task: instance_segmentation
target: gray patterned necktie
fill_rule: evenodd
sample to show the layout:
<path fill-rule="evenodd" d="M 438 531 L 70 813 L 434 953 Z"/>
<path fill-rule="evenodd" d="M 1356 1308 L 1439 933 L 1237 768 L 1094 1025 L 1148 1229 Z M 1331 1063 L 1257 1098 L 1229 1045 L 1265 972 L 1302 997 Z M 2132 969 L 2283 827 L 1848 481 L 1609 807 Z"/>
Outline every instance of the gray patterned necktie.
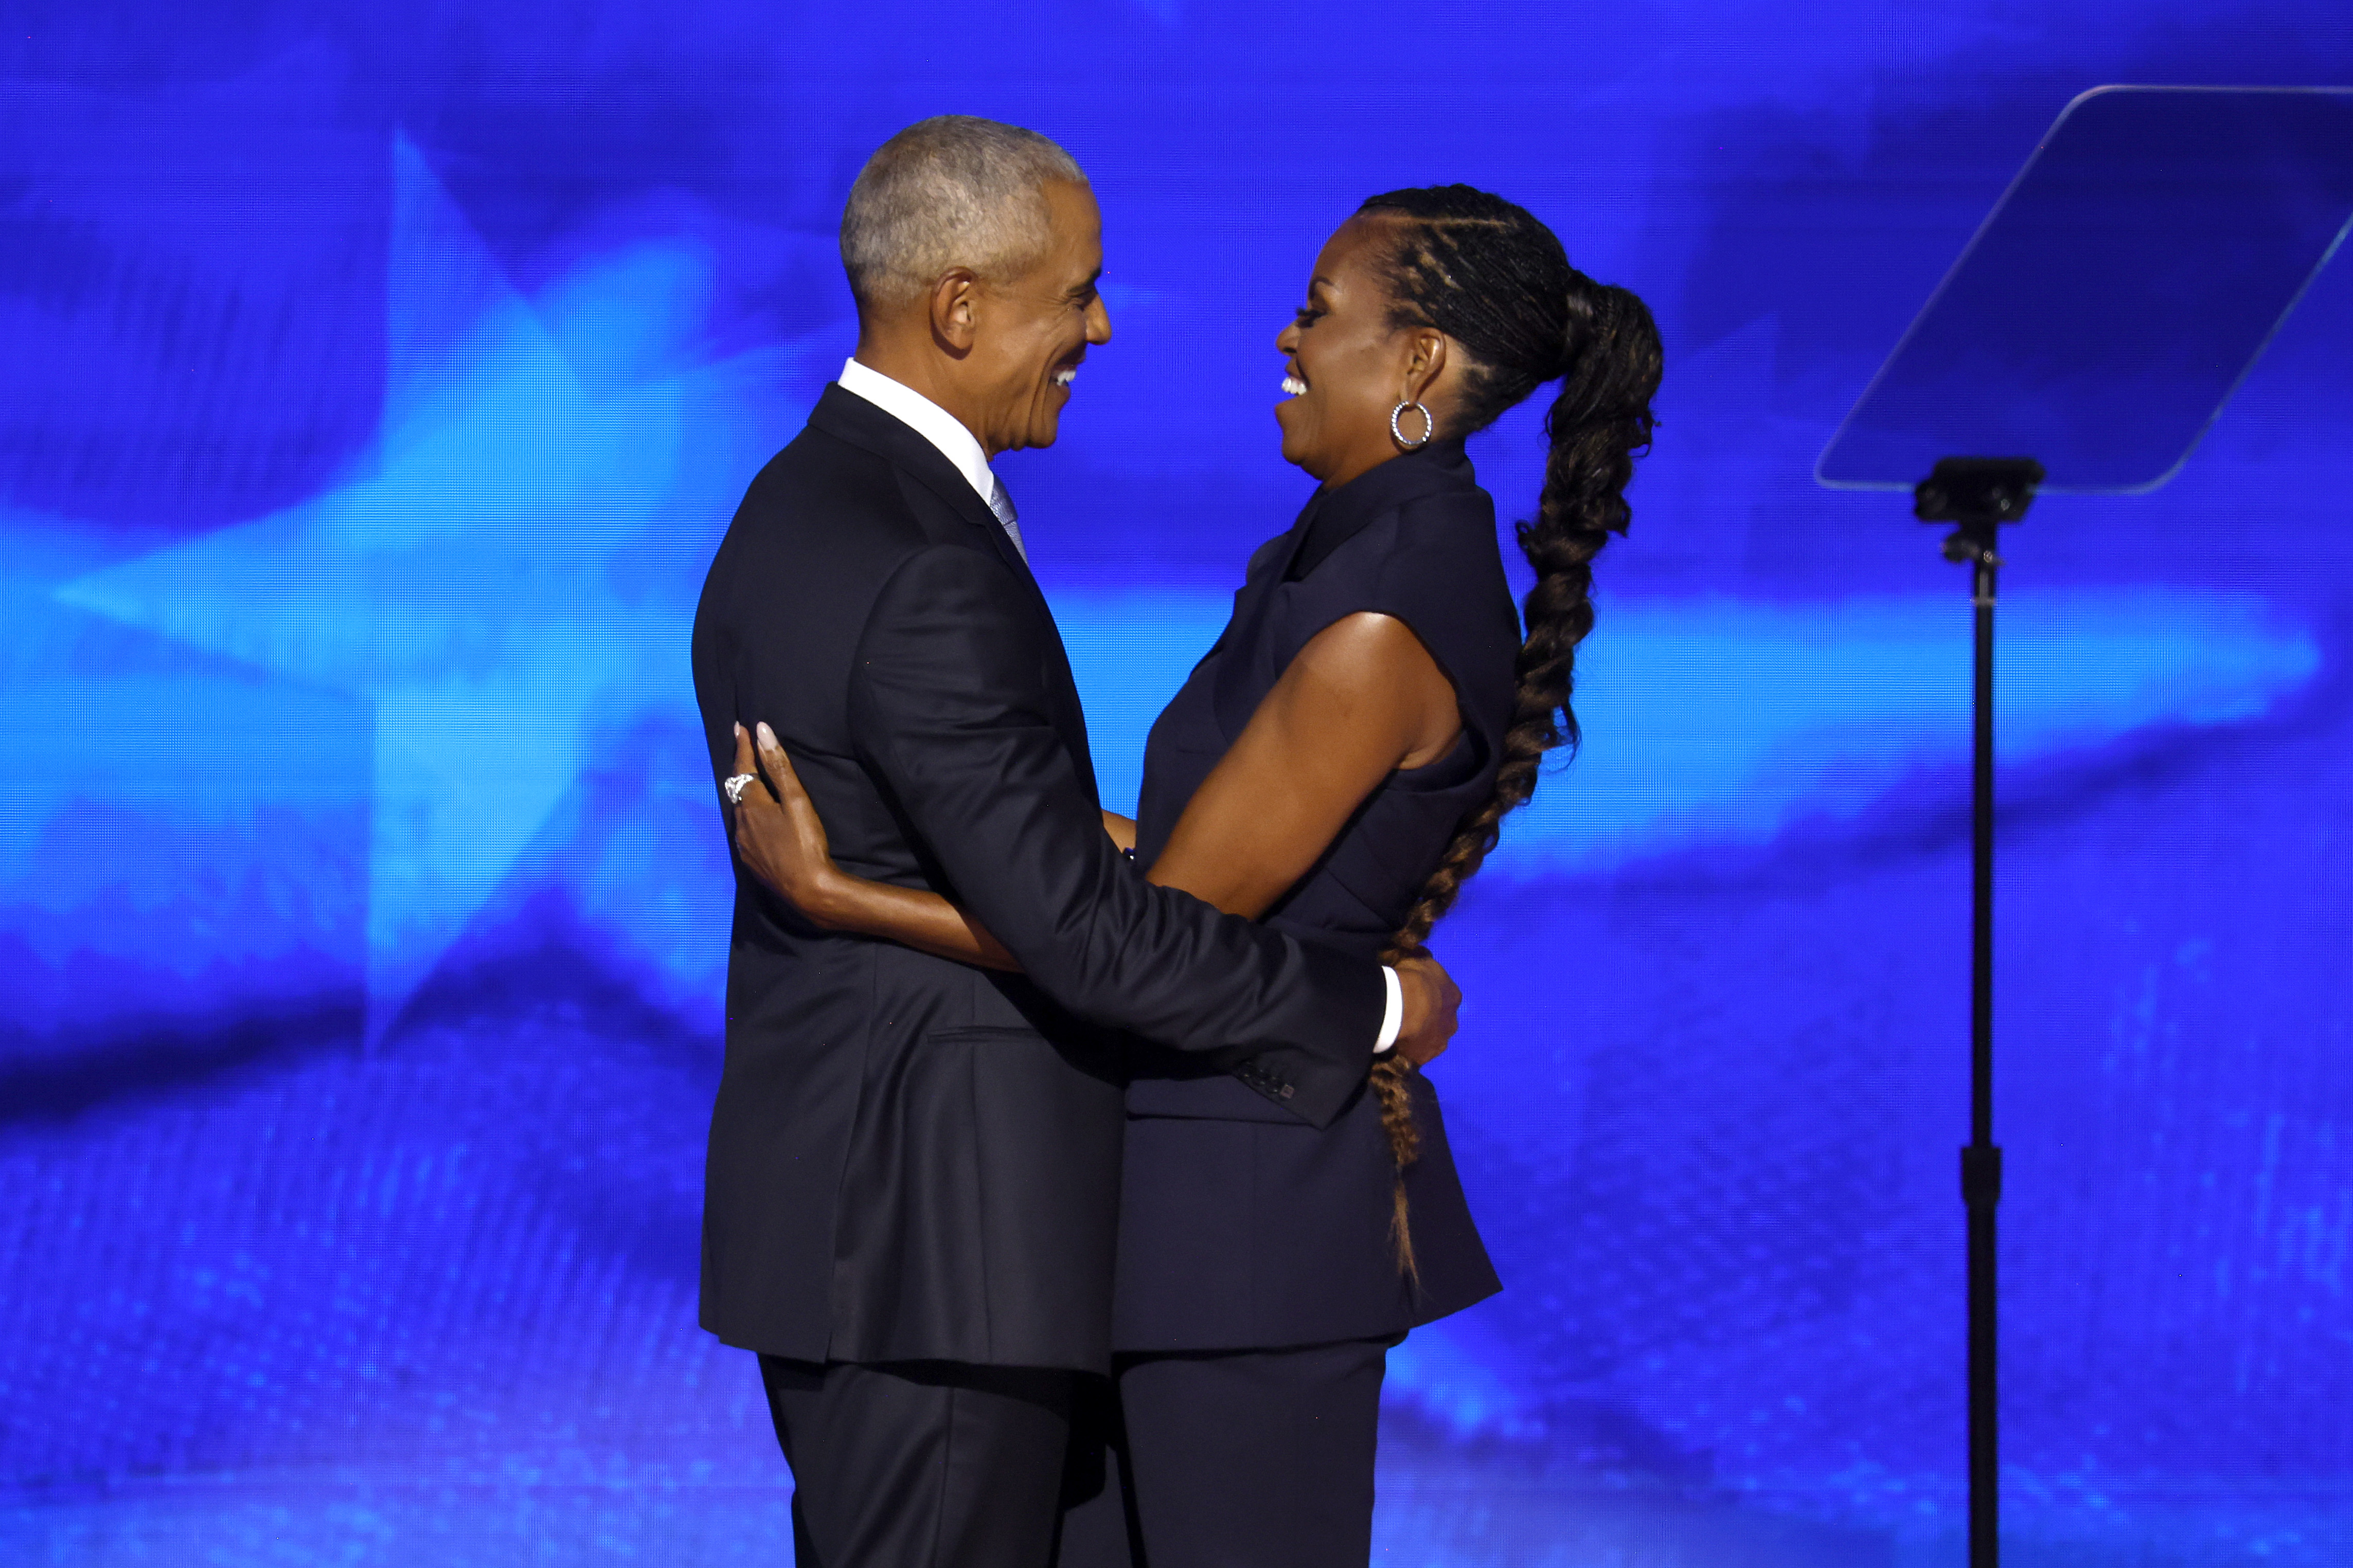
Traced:
<path fill-rule="evenodd" d="M 987 504 L 1003 527 L 1005 531 L 1026 564 L 1027 555 L 1018 521 L 1018 515 L 1009 496 L 998 479 L 992 473 L 990 492 L 987 499 Z"/>

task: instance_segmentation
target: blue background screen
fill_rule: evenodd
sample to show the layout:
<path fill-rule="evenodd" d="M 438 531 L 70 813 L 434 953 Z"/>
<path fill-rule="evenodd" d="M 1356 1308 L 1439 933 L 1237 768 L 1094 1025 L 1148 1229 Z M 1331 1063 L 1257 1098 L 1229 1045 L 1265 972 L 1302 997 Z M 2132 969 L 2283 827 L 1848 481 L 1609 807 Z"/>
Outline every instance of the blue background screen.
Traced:
<path fill-rule="evenodd" d="M 1144 730 L 1218 629 L 1250 548 L 1288 526 L 1311 485 L 1277 453 L 1273 345 L 1325 234 L 1369 193 L 1460 179 L 1531 206 L 1588 270 L 1651 301 L 1670 357 L 1630 538 L 1606 552 L 1578 703 L 1588 743 L 1518 818 L 1437 943 L 1469 998 L 1441 1081 L 1458 1159 L 1507 1289 L 1397 1352 L 1386 1397 L 1377 1561 L 1427 1565 L 1922 1565 L 1959 1560 L 1962 1430 L 1960 1142 L 1966 1132 L 1968 595 L 1901 498 L 1815 488 L 1815 455 L 2060 107 L 2100 81 L 2353 81 L 2353 32 L 2340 5 L 2118 0 L 1298 6 L 1167 0 L 970 8 L 890 4 L 15 5 L 0 52 L 0 1560 L 52 1564 L 786 1562 L 788 1490 L 750 1361 L 694 1328 L 701 1142 L 717 1074 L 729 874 L 686 666 L 692 600 L 733 505 L 851 347 L 834 230 L 851 176 L 891 131 L 951 110 L 1033 125 L 1079 156 L 1104 208 L 1113 342 L 1090 356 L 1056 447 L 1000 463 L 1084 688 L 1109 805 L 1133 805 Z M 2047 500 L 2009 538 L 2002 630 L 2000 927 L 2007 1501 L 2015 1562 L 2114 1565 L 2353 1562 L 2353 993 L 2348 994 L 2353 273 L 2321 279 L 2179 479 L 2153 497 Z M 1472 448 L 1506 518 L 1533 506 L 1543 444 L 1530 406 Z"/>

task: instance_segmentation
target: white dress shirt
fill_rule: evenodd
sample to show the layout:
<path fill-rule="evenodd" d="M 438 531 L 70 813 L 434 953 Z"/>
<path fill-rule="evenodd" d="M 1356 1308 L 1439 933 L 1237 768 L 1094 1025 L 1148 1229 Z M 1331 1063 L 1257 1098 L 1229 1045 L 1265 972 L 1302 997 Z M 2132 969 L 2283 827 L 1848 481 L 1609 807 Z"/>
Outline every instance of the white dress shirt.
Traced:
<path fill-rule="evenodd" d="M 851 357 L 846 362 L 837 384 L 884 411 L 921 436 L 943 454 L 972 487 L 977 496 L 998 515 L 996 498 L 1003 493 L 979 441 L 960 420 L 922 395 Z M 1377 1057 L 1391 1051 L 1402 1028 L 1402 987 L 1395 968 L 1382 966 L 1386 999 L 1384 1022 L 1374 1050 Z"/>
<path fill-rule="evenodd" d="M 846 362 L 838 384 L 886 412 L 926 439 L 955 466 L 986 504 L 997 486 L 982 444 L 960 420 L 922 395 L 851 357 Z"/>

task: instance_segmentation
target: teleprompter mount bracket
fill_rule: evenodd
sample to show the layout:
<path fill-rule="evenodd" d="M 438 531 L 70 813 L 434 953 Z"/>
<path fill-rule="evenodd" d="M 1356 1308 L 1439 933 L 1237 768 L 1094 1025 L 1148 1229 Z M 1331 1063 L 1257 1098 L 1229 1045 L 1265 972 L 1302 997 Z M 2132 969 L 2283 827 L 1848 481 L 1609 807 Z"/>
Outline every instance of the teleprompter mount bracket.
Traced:
<path fill-rule="evenodd" d="M 1953 522 L 1959 525 L 1945 542 L 1942 550 L 1948 560 L 2000 566 L 1996 535 L 2000 525 L 2021 521 L 2046 473 L 2042 464 L 2029 458 L 1948 458 L 1936 461 L 1930 476 L 1915 487 L 1915 516 L 1925 522 Z"/>

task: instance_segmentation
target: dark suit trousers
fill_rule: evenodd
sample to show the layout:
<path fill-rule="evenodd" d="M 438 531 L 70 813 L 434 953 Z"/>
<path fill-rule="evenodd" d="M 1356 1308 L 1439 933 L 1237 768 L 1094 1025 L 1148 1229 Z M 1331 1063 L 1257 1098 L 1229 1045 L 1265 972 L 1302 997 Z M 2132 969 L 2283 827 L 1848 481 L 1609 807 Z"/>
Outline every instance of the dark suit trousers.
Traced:
<path fill-rule="evenodd" d="M 1370 1554 L 1379 1397 L 1388 1351 L 1400 1336 L 1277 1350 L 1123 1355 L 1116 1362 L 1117 1405 L 1108 1437 L 1116 1459 L 1103 1491 L 1065 1517 L 1059 1568 L 1366 1568 Z"/>
<path fill-rule="evenodd" d="M 948 1363 L 815 1363 L 763 1355 L 760 1364 L 776 1431 L 796 1483 L 793 1508 L 797 1568 L 1044 1568 L 1051 1556 L 1070 1446 L 1074 1372 L 979 1366 Z"/>

